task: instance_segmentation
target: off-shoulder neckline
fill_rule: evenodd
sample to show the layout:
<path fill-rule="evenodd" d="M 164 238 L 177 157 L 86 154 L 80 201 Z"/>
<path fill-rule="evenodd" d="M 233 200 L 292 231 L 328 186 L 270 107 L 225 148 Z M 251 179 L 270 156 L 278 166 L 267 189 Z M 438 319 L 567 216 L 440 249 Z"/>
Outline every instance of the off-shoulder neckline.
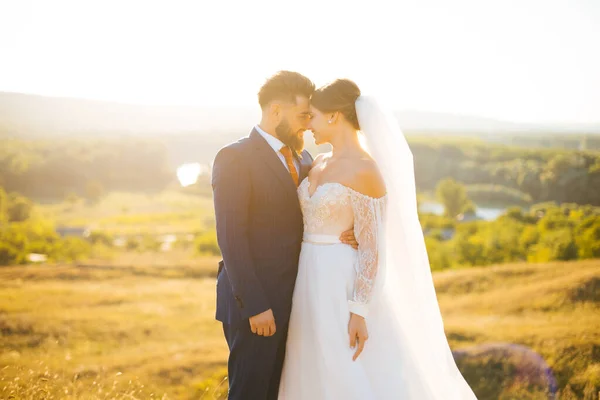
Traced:
<path fill-rule="evenodd" d="M 370 199 L 376 201 L 381 201 L 387 198 L 387 193 L 380 197 L 373 197 L 360 192 L 346 185 L 339 182 L 326 182 L 321 184 L 317 186 L 312 194 L 310 192 L 310 187 L 312 184 L 307 176 L 301 183 L 300 186 L 306 182 L 308 183 L 307 192 L 310 200 L 316 195 L 318 190 L 327 185 L 332 185 L 339 186 L 346 189 L 352 193 L 360 197 Z"/>

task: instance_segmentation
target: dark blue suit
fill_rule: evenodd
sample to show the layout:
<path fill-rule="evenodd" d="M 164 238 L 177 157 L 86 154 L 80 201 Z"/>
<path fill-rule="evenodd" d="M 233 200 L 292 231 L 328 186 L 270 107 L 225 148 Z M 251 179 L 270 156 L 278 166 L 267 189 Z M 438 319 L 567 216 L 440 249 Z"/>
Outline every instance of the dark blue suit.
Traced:
<path fill-rule="evenodd" d="M 216 318 L 223 323 L 224 332 L 230 351 L 228 366 L 229 382 L 229 399 L 249 399 L 253 400 L 276 399 L 285 352 L 285 344 L 303 232 L 303 220 L 295 185 L 290 174 L 275 152 L 257 131 L 253 130 L 249 136 L 221 149 L 215 158 L 212 177 L 218 241 L 223 257 L 217 277 L 217 301 Z M 251 332 L 248 319 L 269 309 L 273 309 L 277 330 L 276 334 L 270 337 L 257 336 Z M 300 181 L 307 175 L 313 162 L 310 154 L 304 151 L 298 160 L 301 167 L 299 173 Z"/>

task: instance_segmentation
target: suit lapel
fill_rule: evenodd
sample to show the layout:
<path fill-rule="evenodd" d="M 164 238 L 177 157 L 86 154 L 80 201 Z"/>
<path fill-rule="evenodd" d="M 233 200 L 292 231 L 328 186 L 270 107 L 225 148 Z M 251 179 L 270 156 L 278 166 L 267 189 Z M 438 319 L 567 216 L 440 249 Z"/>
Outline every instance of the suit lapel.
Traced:
<path fill-rule="evenodd" d="M 250 138 L 253 142 L 259 158 L 268 165 L 268 166 L 273 172 L 276 177 L 280 180 L 281 184 L 285 191 L 293 196 L 297 201 L 297 189 L 290 174 L 281 161 L 273 149 L 261 136 L 254 128 L 250 135 Z"/>
<path fill-rule="evenodd" d="M 312 166 L 312 159 L 309 153 L 305 150 L 303 152 L 302 158 L 297 158 L 299 166 L 300 166 L 299 177 L 299 183 L 300 183 L 307 177 L 310 170 Z"/>

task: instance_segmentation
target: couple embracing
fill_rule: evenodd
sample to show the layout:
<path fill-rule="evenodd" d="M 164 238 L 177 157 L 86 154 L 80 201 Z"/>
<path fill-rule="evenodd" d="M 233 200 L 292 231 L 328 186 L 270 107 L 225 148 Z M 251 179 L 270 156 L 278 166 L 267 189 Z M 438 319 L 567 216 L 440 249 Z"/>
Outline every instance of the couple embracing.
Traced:
<path fill-rule="evenodd" d="M 223 257 L 217 277 L 217 319 L 221 322 L 230 353 L 228 363 L 229 399 L 346 400 L 394 399 L 405 400 L 471 400 L 476 398 L 457 368 L 446 339 L 418 217 L 412 155 L 394 116 L 373 97 L 362 95 L 356 83 L 343 78 L 317 89 L 309 79 L 296 72 L 282 71 L 268 79 L 257 94 L 263 117 L 248 136 L 221 149 L 214 160 L 212 180 L 218 241 Z M 304 148 L 304 131 L 311 130 L 317 144 L 330 143 L 332 151 L 313 158 Z"/>

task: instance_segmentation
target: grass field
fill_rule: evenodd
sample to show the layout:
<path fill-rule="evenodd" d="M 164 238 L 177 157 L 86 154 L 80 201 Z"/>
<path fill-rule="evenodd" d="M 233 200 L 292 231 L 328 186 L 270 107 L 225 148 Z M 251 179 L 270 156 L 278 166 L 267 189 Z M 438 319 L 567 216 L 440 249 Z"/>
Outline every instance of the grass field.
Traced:
<path fill-rule="evenodd" d="M 102 198 L 99 203 L 90 205 L 82 201 L 72 204 L 64 202 L 39 206 L 41 214 L 46 218 L 51 220 L 57 225 L 82 226 L 112 234 L 172 234 L 194 232 L 213 226 L 214 222 L 214 216 L 212 198 L 187 194 L 172 190 L 154 194 L 147 195 L 136 193 L 112 192 Z"/>
<path fill-rule="evenodd" d="M 131 261 L 104 265 L 92 262 L 78 265 L 56 265 L 5 267 L 0 269 L 0 329 L 2 341 L 0 352 L 0 397 L 26 399 L 58 398 L 75 399 L 207 399 L 222 398 L 226 388 L 226 347 L 219 324 L 214 321 L 214 276 L 217 258 L 205 258 L 176 262 L 157 262 L 158 255 L 138 254 Z M 553 369 L 560 389 L 569 388 L 575 397 L 561 397 L 595 400 L 600 383 L 600 326 L 599 299 L 600 261 L 539 265 L 525 264 L 452 271 L 435 274 L 435 280 L 451 346 L 474 354 L 472 360 L 459 363 L 480 399 L 546 399 L 510 384 L 510 368 L 498 368 L 493 361 L 477 359 L 477 345 L 502 342 L 522 344 L 541 354 Z"/>

